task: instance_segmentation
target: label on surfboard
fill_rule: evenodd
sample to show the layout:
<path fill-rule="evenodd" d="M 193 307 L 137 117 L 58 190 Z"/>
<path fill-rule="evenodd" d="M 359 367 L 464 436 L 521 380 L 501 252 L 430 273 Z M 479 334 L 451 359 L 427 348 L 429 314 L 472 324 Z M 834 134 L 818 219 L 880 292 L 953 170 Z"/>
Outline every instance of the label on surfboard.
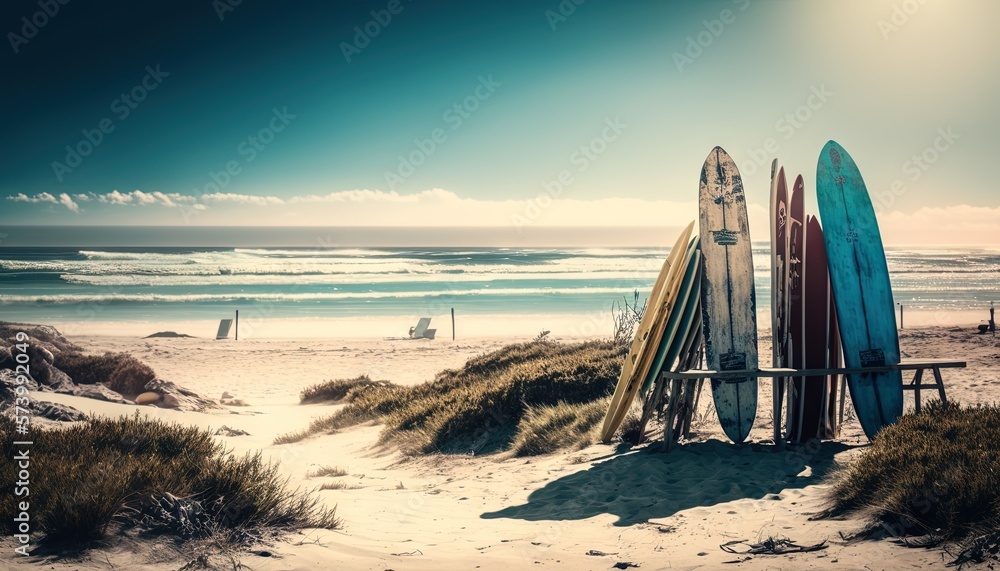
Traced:
<path fill-rule="evenodd" d="M 712 231 L 714 242 L 720 245 L 727 246 L 736 245 L 739 241 L 739 232 L 731 230 L 724 229 L 722 230 Z"/>
<path fill-rule="evenodd" d="M 861 368 L 873 367 L 884 367 L 886 363 L 884 352 L 881 348 L 876 348 L 860 352 Z"/>
<path fill-rule="evenodd" d="M 738 353 L 734 352 L 732 353 L 723 354 L 719 356 L 719 370 L 722 371 L 745 370 L 747 361 L 745 353 Z"/>

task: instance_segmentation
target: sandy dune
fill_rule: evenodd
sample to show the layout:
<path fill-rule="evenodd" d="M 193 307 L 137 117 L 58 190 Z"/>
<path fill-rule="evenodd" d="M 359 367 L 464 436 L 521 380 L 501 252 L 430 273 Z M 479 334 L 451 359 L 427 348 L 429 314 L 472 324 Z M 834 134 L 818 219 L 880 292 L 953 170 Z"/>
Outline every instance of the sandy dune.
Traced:
<path fill-rule="evenodd" d="M 845 543 L 838 534 L 860 528 L 858 520 L 808 520 L 822 508 L 827 476 L 860 452 L 865 441 L 856 421 L 849 422 L 840 441 L 778 453 L 768 444 L 771 434 L 770 383 L 762 383 L 758 420 L 749 445 L 737 447 L 723 441 L 706 391 L 694 440 L 666 455 L 601 443 L 582 450 L 535 458 L 444 456 L 404 459 L 396 451 L 374 448 L 381 427 L 367 425 L 281 447 L 271 444 L 276 435 L 305 427 L 312 418 L 332 413 L 334 406 L 296 404 L 299 390 L 324 379 L 368 375 L 408 384 L 429 380 L 440 369 L 460 366 L 467 358 L 519 339 L 505 338 L 421 341 L 345 340 L 259 340 L 219 342 L 196 339 L 153 339 L 88 337 L 72 339 L 90 351 L 128 351 L 149 364 L 162 377 L 217 399 L 226 390 L 249 405 L 193 414 L 146 407 L 141 410 L 151 416 L 216 429 L 224 425 L 249 432 L 248 436 L 222 437 L 236 452 L 259 450 L 280 463 L 293 484 L 315 489 L 325 482 L 342 481 L 346 489 L 319 491 L 345 521 L 344 531 L 312 531 L 267 548 L 269 557 L 243 553 L 239 559 L 254 570 L 354 569 L 397 570 L 556 568 L 561 569 L 611 569 L 616 563 L 629 562 L 647 569 L 923 569 L 944 567 L 942 551 L 903 548 L 888 542 Z M 945 372 L 949 396 L 966 402 L 999 400 L 996 368 L 1000 358 L 1000 340 L 969 333 L 971 326 L 961 331 L 939 328 L 905 330 L 901 336 L 902 350 L 915 357 L 963 357 L 969 361 L 969 369 Z M 157 547 L 134 552 L 134 546 L 115 546 L 79 559 L 45 562 L 58 569 L 177 569 L 186 562 Z M 789 538 L 803 545 L 827 541 L 828 548 L 817 552 L 780 556 L 744 556 L 723 552 L 719 545 L 736 540 L 759 541 L 771 536 Z M 136 407 L 39 392 L 35 398 L 61 402 L 100 414 L 132 414 Z M 310 479 L 309 473 L 321 466 L 342 466 L 349 475 Z M 762 356 L 770 353 L 762 341 Z"/>

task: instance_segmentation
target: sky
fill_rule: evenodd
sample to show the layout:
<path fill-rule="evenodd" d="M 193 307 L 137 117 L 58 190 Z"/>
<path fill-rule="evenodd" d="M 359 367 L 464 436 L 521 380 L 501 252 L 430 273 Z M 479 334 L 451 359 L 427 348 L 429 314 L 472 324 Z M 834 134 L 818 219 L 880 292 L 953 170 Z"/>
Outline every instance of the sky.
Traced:
<path fill-rule="evenodd" d="M 719 144 L 734 157 L 743 175 L 754 239 L 766 239 L 770 162 L 776 157 L 792 178 L 801 172 L 807 184 L 807 210 L 814 211 L 815 162 L 825 141 L 835 139 L 851 153 L 863 172 L 887 243 L 1000 243 L 1000 194 L 991 169 L 1000 123 L 1000 37 L 995 32 L 1000 4 L 991 0 L 723 0 L 715 1 L 563 0 L 444 2 L 402 0 L 271 3 L 229 0 L 99 3 L 17 0 L 0 7 L 6 43 L 1 49 L 6 135 L 0 158 L 0 225 L 486 226 L 516 231 L 545 226 L 681 226 L 696 218 L 698 174 L 709 151 Z"/>

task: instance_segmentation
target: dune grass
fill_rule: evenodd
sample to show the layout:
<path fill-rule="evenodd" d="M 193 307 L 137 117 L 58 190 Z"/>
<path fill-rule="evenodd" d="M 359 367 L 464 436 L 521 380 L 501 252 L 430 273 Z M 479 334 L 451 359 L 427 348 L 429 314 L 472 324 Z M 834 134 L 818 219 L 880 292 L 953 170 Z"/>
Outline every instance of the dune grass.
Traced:
<path fill-rule="evenodd" d="M 587 403 L 569 404 L 562 402 L 549 406 L 532 406 L 527 408 L 518 425 L 511 449 L 516 456 L 531 456 L 551 453 L 561 449 L 570 449 L 579 450 L 599 440 L 598 427 L 602 422 L 610 404 L 610 397 Z"/>
<path fill-rule="evenodd" d="M 245 537 L 306 527 L 337 528 L 340 524 L 334 509 L 325 508 L 312 494 L 286 488 L 287 479 L 279 475 L 277 465 L 265 462 L 259 453 L 234 457 L 204 429 L 142 418 L 137 415 L 115 419 L 96 418 L 62 429 L 34 430 L 30 469 L 30 511 L 33 533 L 41 532 L 45 544 L 82 544 L 130 529 L 155 530 L 183 538 L 228 536 Z M 11 462 L 0 463 L 0 528 L 6 535 L 13 533 L 15 467 Z M 0 448 L 5 458 L 13 458 L 19 449 L 11 443 L 18 440 L 13 421 L 0 417 Z M 164 506 L 182 507 L 188 516 L 172 519 Z"/>
<path fill-rule="evenodd" d="M 493 352 L 470 359 L 461 369 L 442 371 L 433 381 L 410 387 L 402 387 L 391 384 L 371 387 L 358 394 L 344 408 L 329 416 L 316 420 L 306 430 L 278 437 L 276 444 L 295 442 L 314 434 L 327 433 L 372 420 L 384 423 L 381 439 L 382 443 L 394 442 L 406 453 L 479 453 L 505 450 L 516 440 L 519 426 L 529 410 L 535 410 L 536 423 L 555 421 L 542 419 L 567 414 L 565 407 L 592 403 L 609 396 L 619 376 L 624 350 L 608 341 L 595 341 L 573 344 L 539 341 L 510 345 Z M 540 407 L 559 407 L 561 402 L 564 413 L 541 412 Z M 588 409 L 587 414 L 594 416 L 596 409 Z"/>
<path fill-rule="evenodd" d="M 348 474 L 347 470 L 334 466 L 322 466 L 307 474 L 307 478 L 326 477 L 342 477 Z"/>
<path fill-rule="evenodd" d="M 77 384 L 103 384 L 112 390 L 125 395 L 135 395 L 145 392 L 145 385 L 155 378 L 155 372 L 149 367 L 127 353 L 106 353 L 102 355 L 85 355 L 74 352 L 64 352 L 55 358 L 54 365 L 65 373 Z"/>
<path fill-rule="evenodd" d="M 325 402 L 351 402 L 360 394 L 374 387 L 389 385 L 389 381 L 373 381 L 365 374 L 352 379 L 344 379 L 330 380 L 307 388 L 300 393 L 300 404 L 311 404 Z"/>
<path fill-rule="evenodd" d="M 882 529 L 892 535 L 934 535 L 943 540 L 959 541 L 1000 529 L 1000 405 L 962 406 L 954 402 L 947 406 L 934 402 L 919 414 L 905 415 L 897 424 L 884 428 L 857 461 L 840 476 L 833 487 L 829 516 L 854 512 L 870 517 L 873 530 Z"/>

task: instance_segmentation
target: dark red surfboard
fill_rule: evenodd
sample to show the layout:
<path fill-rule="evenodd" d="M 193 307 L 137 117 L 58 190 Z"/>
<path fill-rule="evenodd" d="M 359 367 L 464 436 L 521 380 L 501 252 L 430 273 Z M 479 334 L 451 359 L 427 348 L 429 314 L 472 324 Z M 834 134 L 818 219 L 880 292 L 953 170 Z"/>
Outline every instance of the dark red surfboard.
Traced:
<path fill-rule="evenodd" d="M 773 239 L 772 248 L 772 318 L 773 362 L 773 367 L 784 367 L 788 365 L 785 354 L 785 348 L 787 337 L 786 299 L 788 267 L 787 262 L 787 235 L 786 231 L 788 208 L 788 191 L 784 170 L 782 167 L 777 174 L 772 210 Z"/>
<path fill-rule="evenodd" d="M 802 270 L 804 327 L 800 345 L 803 350 L 804 368 L 836 368 L 839 364 L 839 342 L 832 290 L 830 283 L 825 245 L 819 220 L 814 216 L 809 216 L 805 226 Z M 802 442 L 816 438 L 827 439 L 836 437 L 836 411 L 837 375 L 808 377 L 799 381 L 795 400 L 797 406 L 795 430 L 792 431 L 795 441 Z"/>
<path fill-rule="evenodd" d="M 788 272 L 786 291 L 787 338 L 784 352 L 787 365 L 792 368 L 803 368 L 805 363 L 805 354 L 803 343 L 805 329 L 803 296 L 802 263 L 804 256 L 804 228 L 805 218 L 803 177 L 799 174 L 796 178 L 789 196 L 789 203 L 786 230 L 788 234 L 787 248 Z M 787 416 L 790 439 L 794 442 L 800 441 L 801 404 L 799 400 L 802 394 L 803 378 L 793 378 Z"/>

